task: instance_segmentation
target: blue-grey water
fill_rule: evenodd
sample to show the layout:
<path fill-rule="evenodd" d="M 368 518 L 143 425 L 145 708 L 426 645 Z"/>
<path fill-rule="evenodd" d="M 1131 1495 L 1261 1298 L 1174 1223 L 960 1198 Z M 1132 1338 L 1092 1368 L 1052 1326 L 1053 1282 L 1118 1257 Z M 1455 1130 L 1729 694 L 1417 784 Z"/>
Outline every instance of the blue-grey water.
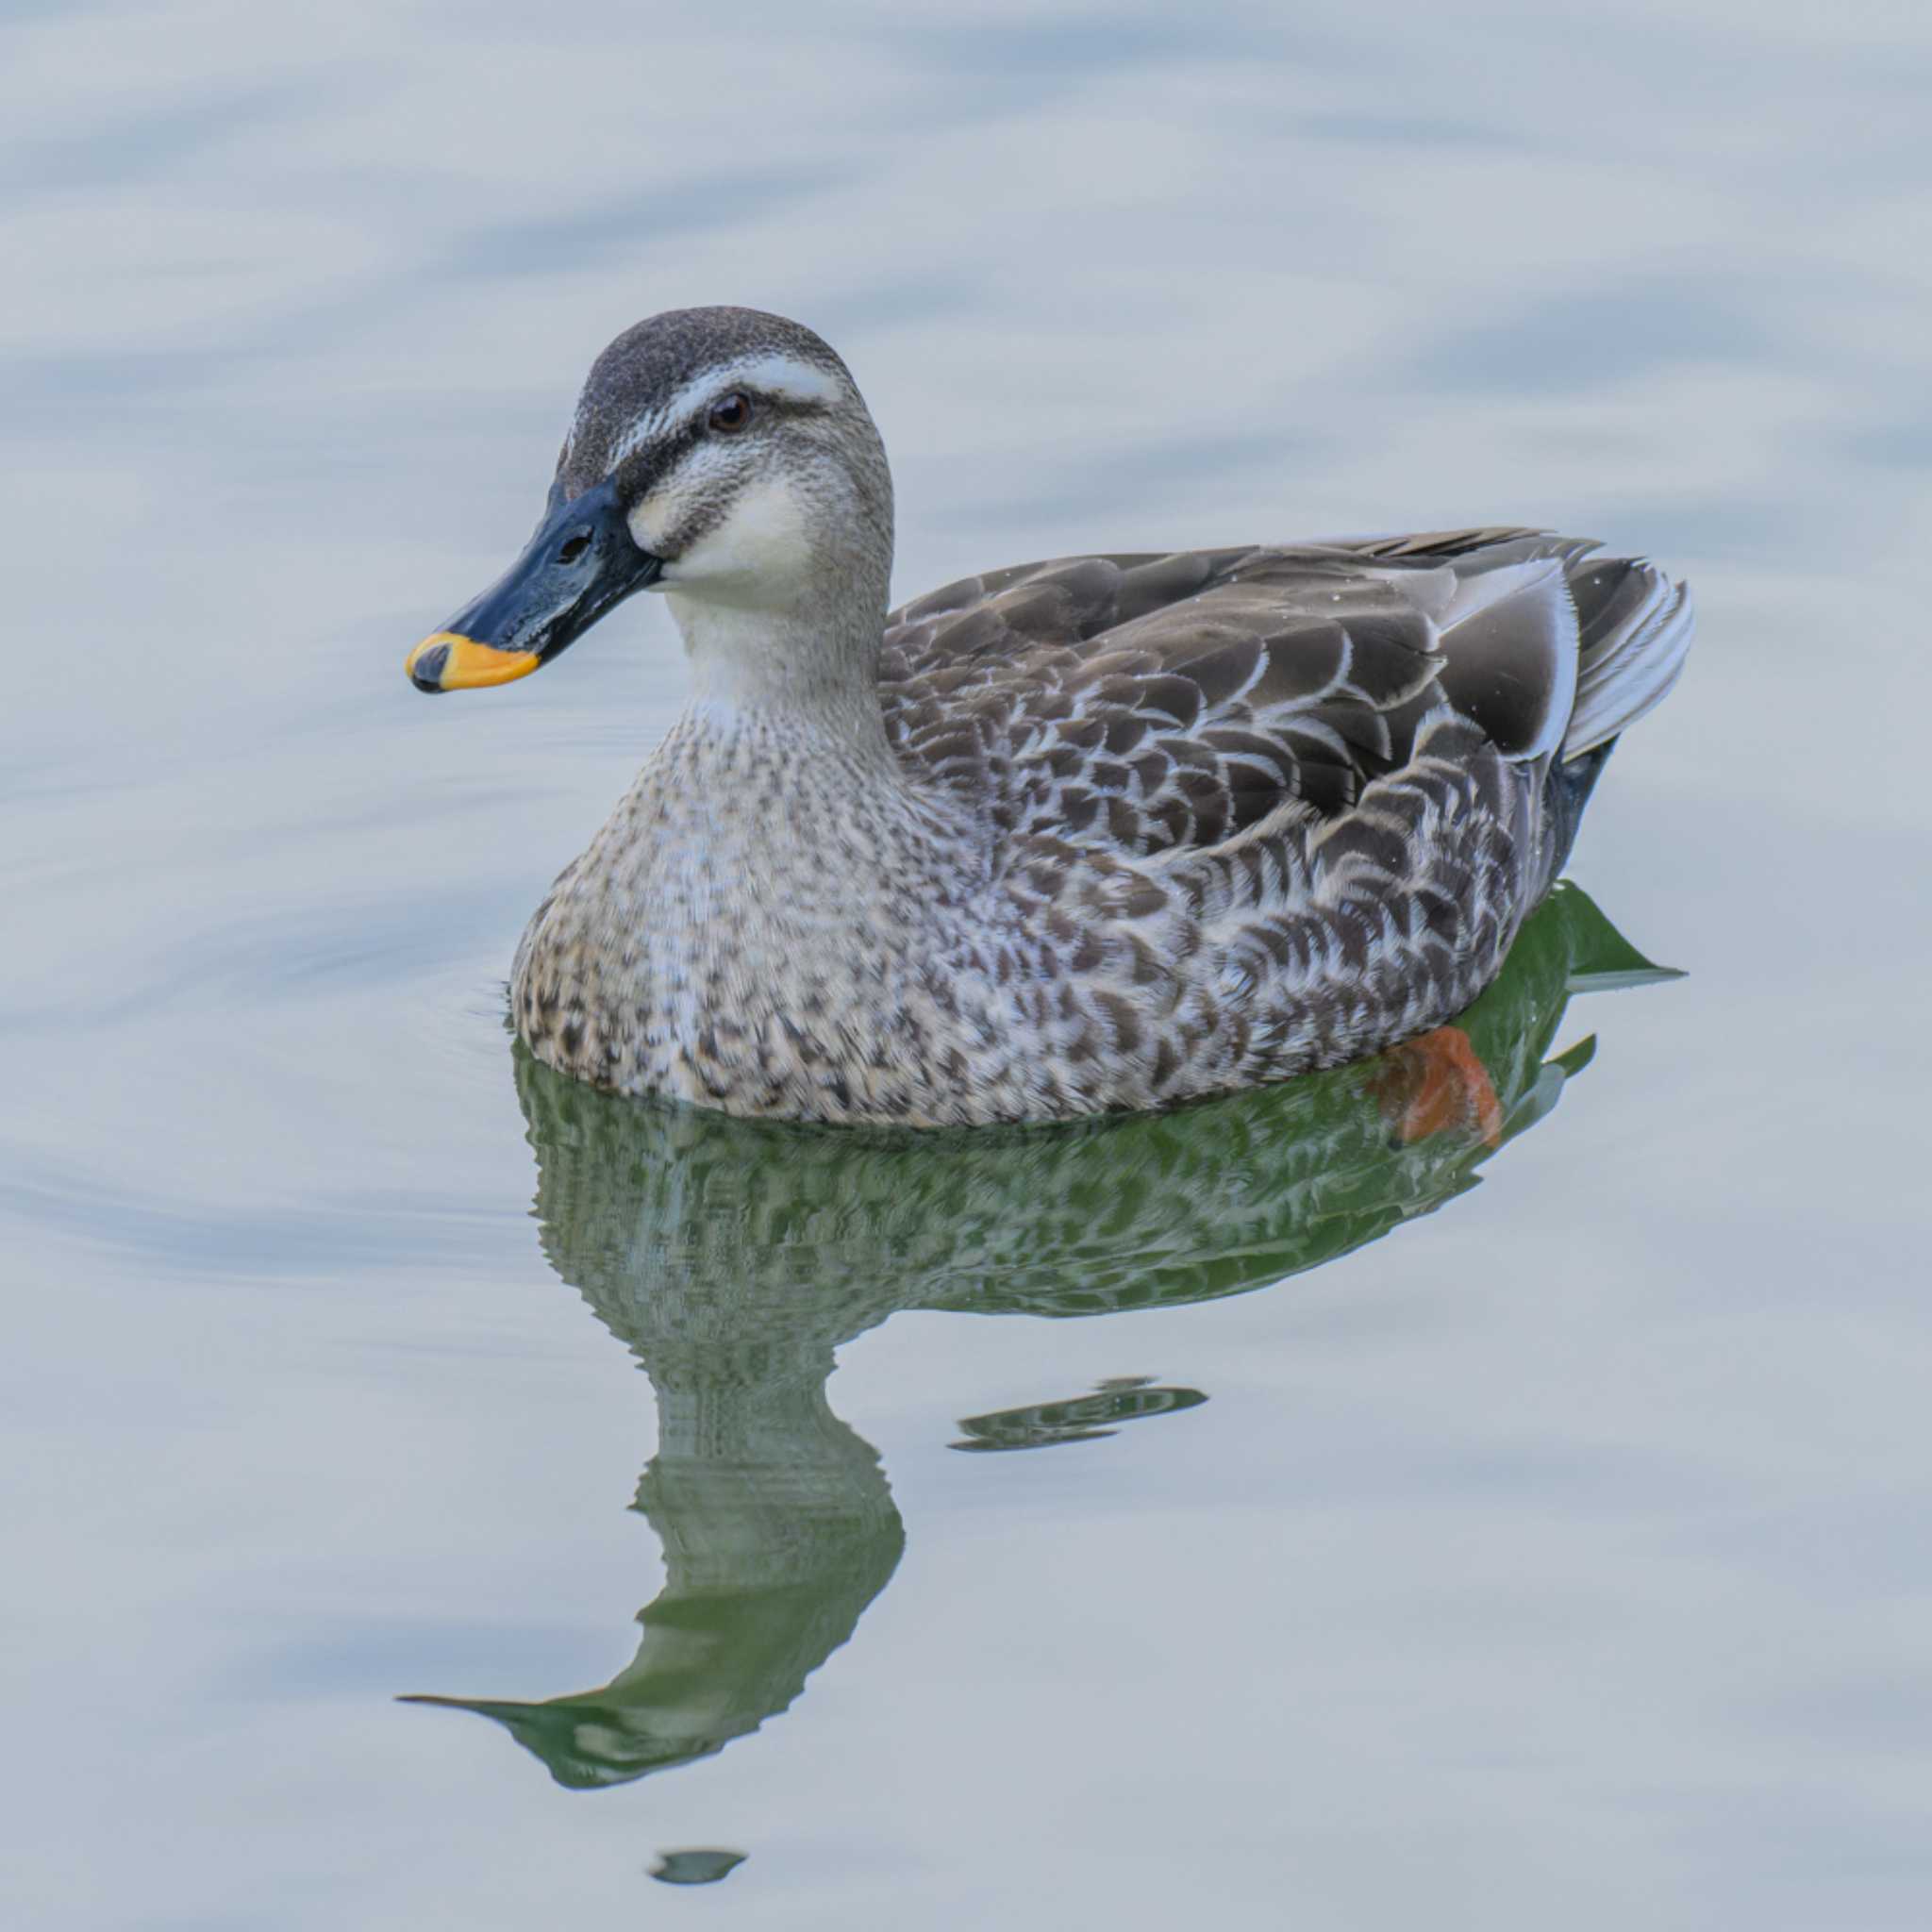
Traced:
<path fill-rule="evenodd" d="M 1932 1918 L 1932 1303 L 1924 974 L 1932 940 L 1924 558 L 1932 532 L 1932 13 L 1916 2 L 1146 8 L 628 7 L 14 5 L 0 16 L 0 493 L 7 668 L 0 706 L 0 1256 L 8 1333 L 0 1358 L 0 1924 L 41 1931 L 710 1924 L 749 1928 L 1024 1925 L 1917 1930 Z M 1689 675 L 1614 758 L 1558 903 L 1471 1029 L 1508 1119 L 1497 1152 L 1401 1061 L 1293 1092 L 1069 1139 L 897 1145 L 752 1131 L 598 1101 L 512 1056 L 501 989 L 521 923 L 677 708 L 685 667 L 661 607 L 628 607 L 541 679 L 429 705 L 404 683 L 401 657 L 522 544 L 589 357 L 643 313 L 720 300 L 795 313 L 847 355 L 896 460 L 901 592 L 1032 556 L 1496 520 L 1544 523 L 1654 553 L 1695 580 L 1704 625 Z M 1689 976 L 1616 991 L 1640 954 Z"/>

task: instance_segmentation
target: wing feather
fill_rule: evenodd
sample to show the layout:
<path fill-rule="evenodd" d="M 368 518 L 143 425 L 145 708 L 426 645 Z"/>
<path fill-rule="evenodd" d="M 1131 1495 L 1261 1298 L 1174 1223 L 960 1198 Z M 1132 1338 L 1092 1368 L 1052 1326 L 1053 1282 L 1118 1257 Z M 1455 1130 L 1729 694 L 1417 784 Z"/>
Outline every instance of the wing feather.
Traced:
<path fill-rule="evenodd" d="M 1561 740 L 1575 695 L 1577 611 L 1565 579 L 1591 544 L 1514 527 L 1309 545 L 1092 556 L 1015 566 L 941 587 L 890 617 L 880 674 L 888 734 L 911 767 L 978 797 L 1001 829 L 1044 832 L 1138 855 L 1223 841 L 1293 801 L 1329 820 L 1352 808 L 1365 787 L 1408 760 L 1424 720 L 1445 705 L 1464 714 L 1509 757 L 1546 757 Z"/>

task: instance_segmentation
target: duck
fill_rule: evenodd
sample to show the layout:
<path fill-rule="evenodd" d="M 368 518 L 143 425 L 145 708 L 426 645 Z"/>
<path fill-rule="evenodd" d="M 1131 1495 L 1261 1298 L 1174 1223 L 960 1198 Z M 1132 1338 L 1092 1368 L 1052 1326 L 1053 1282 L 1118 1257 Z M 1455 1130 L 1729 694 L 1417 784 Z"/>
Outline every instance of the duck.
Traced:
<path fill-rule="evenodd" d="M 772 1120 L 925 1128 L 1044 1122 L 1166 1108 L 1337 1066 L 1437 1034 L 1495 978 L 1519 930 L 1557 881 L 1603 765 L 1622 732 L 1663 698 L 1682 670 L 1695 623 L 1690 590 L 1644 559 L 1529 526 L 1061 558 L 972 575 L 891 610 L 894 491 L 882 438 L 845 362 L 809 327 L 764 310 L 714 306 L 661 312 L 621 333 L 594 360 L 567 430 L 538 529 L 503 576 L 408 653 L 407 675 L 425 693 L 500 686 L 535 673 L 634 594 L 664 597 L 690 660 L 689 702 L 607 822 L 540 902 L 515 953 L 508 988 L 513 1028 L 537 1061 L 601 1089 Z"/>

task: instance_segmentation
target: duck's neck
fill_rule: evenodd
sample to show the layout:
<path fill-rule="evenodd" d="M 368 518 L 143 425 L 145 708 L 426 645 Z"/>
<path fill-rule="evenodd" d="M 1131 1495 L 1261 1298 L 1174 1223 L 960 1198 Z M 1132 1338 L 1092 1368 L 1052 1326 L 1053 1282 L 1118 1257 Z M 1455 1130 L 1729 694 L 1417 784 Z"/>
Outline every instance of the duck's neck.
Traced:
<path fill-rule="evenodd" d="M 691 721 L 708 721 L 722 736 L 735 736 L 740 725 L 788 731 L 819 748 L 839 748 L 853 759 L 881 767 L 891 766 L 876 687 L 885 612 L 883 585 L 840 594 L 807 595 L 777 608 L 670 594 L 668 601 L 684 640 L 692 670 Z"/>

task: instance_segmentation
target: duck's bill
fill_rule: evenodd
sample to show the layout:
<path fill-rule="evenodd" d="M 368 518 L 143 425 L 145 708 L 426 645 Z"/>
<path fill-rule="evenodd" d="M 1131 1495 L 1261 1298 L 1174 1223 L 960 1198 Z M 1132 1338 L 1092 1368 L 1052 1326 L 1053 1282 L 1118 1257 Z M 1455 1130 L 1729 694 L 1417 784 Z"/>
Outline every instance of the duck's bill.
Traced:
<path fill-rule="evenodd" d="M 554 493 L 543 520 L 523 554 L 502 578 L 409 652 L 405 669 L 417 689 L 432 692 L 495 686 L 525 676 L 555 658 L 624 599 L 656 582 L 663 562 L 635 544 L 614 488 L 607 483 L 564 502 Z"/>

